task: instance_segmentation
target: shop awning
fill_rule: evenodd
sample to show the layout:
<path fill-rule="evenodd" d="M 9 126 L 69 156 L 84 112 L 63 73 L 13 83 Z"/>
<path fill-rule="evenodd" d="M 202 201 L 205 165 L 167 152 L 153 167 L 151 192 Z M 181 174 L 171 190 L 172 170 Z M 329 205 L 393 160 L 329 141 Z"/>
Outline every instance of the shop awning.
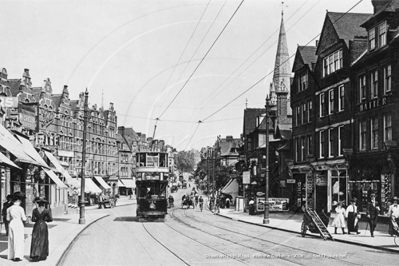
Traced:
<path fill-rule="evenodd" d="M 0 124 L 0 145 L 14 155 L 18 160 L 22 162 L 27 163 L 37 164 L 34 159 L 27 154 L 23 149 L 21 144 L 5 127 Z"/>
<path fill-rule="evenodd" d="M 28 155 L 34 159 L 35 163 L 35 164 L 47 169 L 51 169 L 50 168 L 36 150 L 30 142 L 29 140 L 19 135 L 16 135 L 16 138 L 19 140 L 22 145 L 23 149 Z"/>
<path fill-rule="evenodd" d="M 111 188 L 104 180 L 101 176 L 94 176 L 94 177 L 100 184 L 104 189 L 109 189 Z"/>
<path fill-rule="evenodd" d="M 2 153 L 0 151 L 0 164 L 4 164 L 5 165 L 10 166 L 20 169 L 22 168 L 19 167 L 14 163 L 7 157 Z"/>
<path fill-rule="evenodd" d="M 120 187 L 127 187 L 119 180 L 118 179 L 117 186 Z"/>
<path fill-rule="evenodd" d="M 81 183 L 78 180 L 78 179 L 71 177 L 71 179 L 66 179 L 66 183 L 69 185 L 74 187 L 79 188 L 81 187 Z"/>
<path fill-rule="evenodd" d="M 73 181 L 71 176 L 69 174 L 62 166 L 59 160 L 55 158 L 55 156 L 51 153 L 47 151 L 44 151 L 46 156 L 51 162 L 57 170 L 58 171 L 66 178 L 68 184 L 72 184 L 73 186 Z"/>
<path fill-rule="evenodd" d="M 85 178 L 85 193 L 102 193 L 102 190 L 89 178 Z M 81 183 L 81 179 L 79 177 L 78 179 L 79 183 Z"/>
<path fill-rule="evenodd" d="M 134 181 L 131 179 L 121 179 L 122 183 L 128 188 L 134 188 L 136 187 Z"/>
<path fill-rule="evenodd" d="M 55 182 L 58 187 L 63 188 L 67 188 L 67 187 L 58 177 L 52 170 L 46 169 L 45 168 L 43 169 L 50 178 Z"/>
<path fill-rule="evenodd" d="M 238 196 L 239 188 L 239 187 L 238 183 L 236 179 L 231 179 L 231 180 L 221 191 L 222 193 L 232 195 L 234 198 Z"/>

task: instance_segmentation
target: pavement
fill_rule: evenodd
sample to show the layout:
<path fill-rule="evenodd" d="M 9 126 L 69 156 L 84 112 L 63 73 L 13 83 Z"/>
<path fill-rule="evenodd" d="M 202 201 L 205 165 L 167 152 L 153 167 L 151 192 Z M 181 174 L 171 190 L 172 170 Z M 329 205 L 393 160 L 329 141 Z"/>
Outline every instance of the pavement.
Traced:
<path fill-rule="evenodd" d="M 50 265 L 52 266 L 57 265 L 62 257 L 74 241 L 82 231 L 93 223 L 109 215 L 107 211 L 96 212 L 92 211 L 98 208 L 97 204 L 93 206 L 86 206 L 85 219 L 85 224 L 79 224 L 79 209 L 68 208 L 68 214 L 66 214 L 61 216 L 53 217 L 53 222 L 48 223 L 49 231 L 49 255 L 45 261 L 35 262 L 35 265 Z M 29 259 L 33 223 L 25 225 L 25 241 L 24 258 L 19 262 L 15 262 L 7 259 L 7 236 L 3 235 L 0 236 L 0 265 L 24 265 L 33 263 Z M 116 207 L 121 206 L 128 205 L 136 203 L 136 199 L 125 196 L 121 196 L 117 202 Z"/>
<path fill-rule="evenodd" d="M 303 221 L 303 213 L 281 212 L 271 212 L 269 215 L 269 224 L 265 225 L 263 223 L 263 214 L 250 216 L 247 212 L 239 212 L 232 208 L 228 209 L 220 209 L 220 213 L 217 215 L 237 221 L 275 229 L 300 234 L 301 232 L 301 225 Z M 329 226 L 328 229 L 336 242 L 340 242 L 374 248 L 388 251 L 399 252 L 399 246 L 396 245 L 393 237 L 388 234 L 388 225 L 386 224 L 378 223 L 374 235 L 376 237 L 371 237 L 367 223 L 361 221 L 359 224 L 359 230 L 360 234 L 357 235 L 352 233 L 350 235 L 341 233 L 343 232 L 339 229 L 337 230 L 338 234 L 334 234 L 334 227 Z M 316 237 L 320 238 L 320 234 L 315 234 L 308 231 L 305 237 Z M 399 237 L 395 239 L 397 244 L 399 245 Z M 331 225 L 332 219 L 330 219 L 329 225 Z"/>

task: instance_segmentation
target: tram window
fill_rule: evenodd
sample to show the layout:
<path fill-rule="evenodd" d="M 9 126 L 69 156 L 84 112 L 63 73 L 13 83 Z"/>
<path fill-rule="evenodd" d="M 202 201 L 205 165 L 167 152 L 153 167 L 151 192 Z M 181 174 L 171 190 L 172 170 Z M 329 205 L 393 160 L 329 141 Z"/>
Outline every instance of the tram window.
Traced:
<path fill-rule="evenodd" d="M 160 154 L 160 167 L 166 167 L 166 154 Z"/>
<path fill-rule="evenodd" d="M 140 159 L 139 157 L 140 162 L 140 166 L 146 166 L 146 158 L 144 153 L 142 154 L 140 154 Z"/>
<path fill-rule="evenodd" d="M 158 153 L 147 153 L 147 166 L 151 166 L 156 167 L 159 165 L 158 158 Z"/>

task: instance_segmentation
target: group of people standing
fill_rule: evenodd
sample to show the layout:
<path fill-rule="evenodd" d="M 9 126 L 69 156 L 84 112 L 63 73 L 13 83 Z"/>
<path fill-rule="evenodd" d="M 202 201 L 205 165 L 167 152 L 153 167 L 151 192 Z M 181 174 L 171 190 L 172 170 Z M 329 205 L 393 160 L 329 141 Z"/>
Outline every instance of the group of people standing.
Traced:
<path fill-rule="evenodd" d="M 23 192 L 15 192 L 12 196 L 8 194 L 7 201 L 3 205 L 2 213 L 3 219 L 8 237 L 8 254 L 7 258 L 14 261 L 21 261 L 24 254 L 24 224 L 27 220 L 24 209 L 20 206 L 22 201 L 26 198 Z M 37 197 L 33 200 L 37 207 L 32 212 L 31 220 L 35 223 L 33 227 L 32 236 L 30 255 L 30 258 L 34 261 L 46 260 L 49 253 L 49 243 L 47 222 L 51 222 L 52 218 L 51 209 L 45 207 L 50 203 L 43 198 Z"/>
<path fill-rule="evenodd" d="M 343 208 L 341 203 L 337 203 L 335 210 L 336 215 L 331 226 L 335 227 L 335 234 L 337 234 L 337 229 L 341 228 L 343 234 L 346 234 L 345 229 L 347 226 L 348 230 L 348 234 L 352 233 L 359 234 L 358 227 L 358 222 L 361 216 L 356 205 L 356 200 L 355 198 L 351 200 L 351 203 L 346 209 Z M 374 237 L 374 233 L 376 226 L 377 228 L 378 217 L 380 210 L 379 204 L 376 200 L 376 195 L 371 193 L 370 198 L 371 200 L 367 203 L 366 210 L 366 218 L 368 223 L 366 229 L 369 228 L 371 237 Z M 398 200 L 395 196 L 393 199 L 393 204 L 389 208 L 388 214 L 390 217 L 390 228 L 388 233 L 392 236 L 394 228 L 396 226 L 397 230 L 397 224 L 395 225 L 391 222 L 394 221 L 398 222 L 399 216 L 399 209 Z"/>

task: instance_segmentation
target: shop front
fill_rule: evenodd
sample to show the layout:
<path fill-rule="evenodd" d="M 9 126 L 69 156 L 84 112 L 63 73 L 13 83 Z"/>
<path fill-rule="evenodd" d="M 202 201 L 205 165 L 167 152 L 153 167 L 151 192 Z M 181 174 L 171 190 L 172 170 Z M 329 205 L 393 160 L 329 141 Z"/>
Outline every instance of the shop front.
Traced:
<path fill-rule="evenodd" d="M 386 156 L 377 156 L 370 158 L 360 158 L 352 160 L 352 173 L 348 189 L 350 198 L 356 198 L 360 211 L 364 212 L 366 208 L 367 204 L 370 200 L 370 196 L 373 192 L 376 196 L 376 200 L 381 204 L 381 215 L 387 215 L 390 201 L 394 195 L 393 189 L 395 185 L 395 168 L 386 160 Z"/>

